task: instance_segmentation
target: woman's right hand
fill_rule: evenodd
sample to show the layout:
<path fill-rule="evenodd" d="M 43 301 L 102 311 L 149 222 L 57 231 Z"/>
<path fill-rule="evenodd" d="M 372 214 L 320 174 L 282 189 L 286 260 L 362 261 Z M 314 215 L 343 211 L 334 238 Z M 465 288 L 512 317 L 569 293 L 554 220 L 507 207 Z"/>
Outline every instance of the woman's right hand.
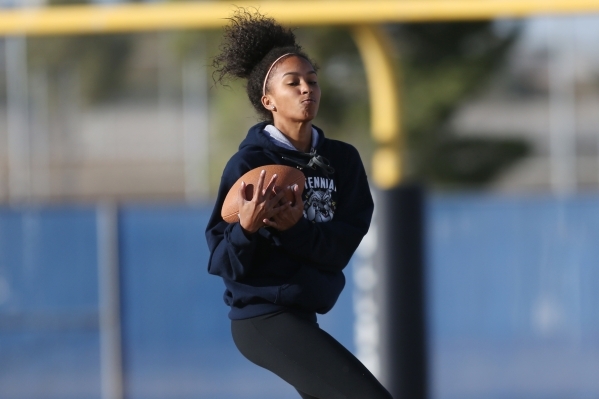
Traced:
<path fill-rule="evenodd" d="M 254 190 L 252 199 L 246 198 L 246 183 L 242 182 L 239 189 L 238 201 L 239 215 L 239 222 L 243 230 L 248 233 L 255 233 L 258 229 L 267 225 L 269 219 L 278 214 L 283 208 L 279 203 L 284 194 L 284 189 L 275 195 L 273 195 L 277 174 L 273 175 L 266 189 L 264 189 L 265 171 L 262 170 L 259 177 L 258 183 Z"/>

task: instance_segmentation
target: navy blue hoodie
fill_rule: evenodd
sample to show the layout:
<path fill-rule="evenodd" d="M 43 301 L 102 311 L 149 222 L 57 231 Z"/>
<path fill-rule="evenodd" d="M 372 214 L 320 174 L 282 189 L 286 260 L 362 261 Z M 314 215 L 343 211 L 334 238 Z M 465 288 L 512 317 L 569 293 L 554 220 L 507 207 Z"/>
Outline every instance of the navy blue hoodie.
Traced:
<path fill-rule="evenodd" d="M 345 284 L 344 269 L 369 227 L 374 207 L 363 165 L 356 149 L 349 144 L 325 138 L 323 132 L 315 127 L 320 136 L 315 148 L 316 154 L 327 159 L 334 171 L 318 167 L 305 167 L 311 157 L 298 158 L 299 152 L 282 148 L 273 143 L 262 131 L 267 124 L 263 122 L 252 127 L 224 170 L 214 209 L 206 230 L 206 236 L 210 252 L 208 272 L 223 278 L 226 288 L 223 301 L 232 308 L 228 316 L 232 319 L 243 319 L 291 308 L 303 312 L 324 314 L 332 308 Z M 219 214 L 225 197 L 238 178 L 251 169 L 268 164 L 280 164 L 300 168 L 307 178 L 303 194 L 304 216 L 292 227 L 284 231 L 266 227 L 247 237 L 238 223 L 227 224 Z"/>

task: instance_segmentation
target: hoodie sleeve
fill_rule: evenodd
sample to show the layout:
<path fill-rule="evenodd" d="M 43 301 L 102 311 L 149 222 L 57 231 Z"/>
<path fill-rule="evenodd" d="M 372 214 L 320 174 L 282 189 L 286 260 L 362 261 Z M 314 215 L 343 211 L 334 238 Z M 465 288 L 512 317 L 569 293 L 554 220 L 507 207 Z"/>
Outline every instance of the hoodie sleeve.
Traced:
<path fill-rule="evenodd" d="M 349 152 L 342 173 L 338 174 L 339 205 L 332 220 L 328 222 L 314 223 L 302 218 L 291 228 L 279 233 L 282 245 L 288 251 L 297 256 L 306 258 L 322 270 L 331 271 L 338 271 L 345 268 L 369 228 L 374 208 L 373 202 L 365 171 L 357 150 L 349 145 Z"/>
<path fill-rule="evenodd" d="M 245 235 L 239 223 L 226 223 L 221 216 L 221 209 L 226 195 L 238 178 L 251 169 L 246 163 L 240 161 L 234 156 L 225 167 L 218 192 L 216 203 L 206 229 L 206 238 L 210 252 L 210 258 L 208 264 L 208 272 L 230 280 L 239 280 L 249 273 L 257 242 L 257 234 Z"/>

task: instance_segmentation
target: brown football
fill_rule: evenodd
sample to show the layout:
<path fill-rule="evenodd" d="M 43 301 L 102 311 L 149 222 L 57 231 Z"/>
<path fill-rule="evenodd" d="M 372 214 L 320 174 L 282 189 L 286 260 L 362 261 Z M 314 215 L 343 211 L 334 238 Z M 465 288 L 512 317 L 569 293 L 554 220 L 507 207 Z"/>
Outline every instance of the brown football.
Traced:
<path fill-rule="evenodd" d="M 249 171 L 239 178 L 231 188 L 228 193 L 224 201 L 221 211 L 221 215 L 224 220 L 229 223 L 234 223 L 239 221 L 238 212 L 238 199 L 239 189 L 242 181 L 246 183 L 246 198 L 249 199 L 253 198 L 254 187 L 258 182 L 261 171 L 265 171 L 264 187 L 265 189 L 274 173 L 278 176 L 275 185 L 275 192 L 283 188 L 297 184 L 300 194 L 303 192 L 305 181 L 305 176 L 299 169 L 283 165 L 266 165 L 255 168 Z M 289 192 L 287 198 L 288 201 L 294 201 L 294 194 Z"/>

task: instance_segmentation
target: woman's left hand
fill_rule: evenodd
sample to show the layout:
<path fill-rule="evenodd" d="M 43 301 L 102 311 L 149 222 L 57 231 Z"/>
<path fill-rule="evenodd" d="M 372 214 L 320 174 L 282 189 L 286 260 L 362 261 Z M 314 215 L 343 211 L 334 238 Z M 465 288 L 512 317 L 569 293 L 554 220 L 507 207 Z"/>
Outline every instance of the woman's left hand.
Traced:
<path fill-rule="evenodd" d="M 296 184 L 291 188 L 287 188 L 284 190 L 291 190 L 295 197 L 294 201 L 283 205 L 278 213 L 269 220 L 264 220 L 264 223 L 268 226 L 272 227 L 280 231 L 286 230 L 294 226 L 303 216 L 304 205 L 301 196 L 298 185 Z"/>

